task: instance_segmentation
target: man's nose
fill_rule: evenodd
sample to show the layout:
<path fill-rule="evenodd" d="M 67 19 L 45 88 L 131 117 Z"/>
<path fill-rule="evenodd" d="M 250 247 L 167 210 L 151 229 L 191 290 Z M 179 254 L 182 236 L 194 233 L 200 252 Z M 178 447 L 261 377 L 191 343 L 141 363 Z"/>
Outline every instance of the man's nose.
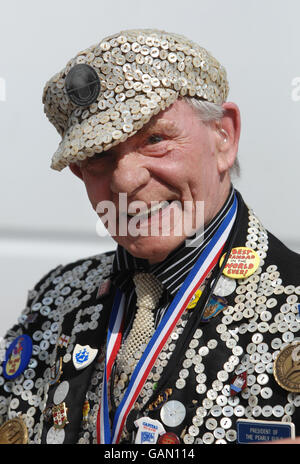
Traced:
<path fill-rule="evenodd" d="M 135 191 L 136 191 L 148 182 L 150 177 L 150 174 L 147 168 L 143 166 L 142 155 L 138 153 L 132 152 L 127 153 L 119 155 L 116 164 L 113 174 L 111 178 L 111 188 L 112 192 L 117 193 L 126 193 L 129 195 L 133 195 Z"/>

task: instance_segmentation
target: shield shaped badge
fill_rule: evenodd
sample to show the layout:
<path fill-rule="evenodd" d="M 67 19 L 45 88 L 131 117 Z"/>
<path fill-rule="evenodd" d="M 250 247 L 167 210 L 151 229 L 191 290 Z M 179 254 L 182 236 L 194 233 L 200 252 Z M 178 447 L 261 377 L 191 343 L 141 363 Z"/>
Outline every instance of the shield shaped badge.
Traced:
<path fill-rule="evenodd" d="M 78 370 L 79 370 L 84 368 L 91 364 L 95 358 L 98 352 L 98 350 L 96 349 L 92 349 L 89 345 L 81 346 L 80 344 L 76 344 L 76 345 L 73 352 L 73 358 L 72 356 L 74 367 Z"/>
<path fill-rule="evenodd" d="M 69 423 L 68 421 L 67 414 L 68 408 L 67 408 L 65 403 L 64 402 L 57 405 L 54 405 L 52 409 L 53 423 L 54 428 L 58 429 L 62 429 L 65 425 Z"/>

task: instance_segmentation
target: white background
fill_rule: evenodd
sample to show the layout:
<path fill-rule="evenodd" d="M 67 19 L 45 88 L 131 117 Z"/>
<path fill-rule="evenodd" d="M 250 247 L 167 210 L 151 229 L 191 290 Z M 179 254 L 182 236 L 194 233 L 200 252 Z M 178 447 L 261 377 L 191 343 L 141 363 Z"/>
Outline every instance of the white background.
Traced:
<path fill-rule="evenodd" d="M 66 62 L 78 52 L 99 41 L 105 36 L 124 29 L 146 27 L 163 29 L 183 34 L 211 51 L 227 69 L 230 86 L 229 100 L 239 104 L 242 117 L 242 131 L 239 154 L 242 169 L 241 178 L 234 183 L 268 228 L 291 248 L 300 251 L 299 226 L 299 159 L 300 133 L 299 129 L 300 101 L 296 98 L 300 93 L 292 83 L 300 74 L 300 0 L 150 0 L 115 0 L 110 2 L 101 0 L 52 0 L 48 2 L 37 0 L 0 0 L 0 158 L 1 162 L 0 177 L 0 336 L 14 323 L 25 304 L 27 292 L 40 278 L 54 266 L 112 248 L 115 244 L 109 239 L 100 239 L 96 233 L 96 217 L 89 205 L 83 185 L 67 169 L 60 173 L 49 169 L 50 159 L 59 142 L 59 136 L 44 115 L 41 101 L 42 91 L 46 81 L 65 66 Z"/>

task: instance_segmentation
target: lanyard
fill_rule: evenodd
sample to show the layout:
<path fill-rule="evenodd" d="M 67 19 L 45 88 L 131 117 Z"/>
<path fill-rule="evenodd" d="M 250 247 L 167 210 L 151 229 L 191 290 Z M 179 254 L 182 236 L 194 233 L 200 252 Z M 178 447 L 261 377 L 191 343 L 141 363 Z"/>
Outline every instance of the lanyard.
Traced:
<path fill-rule="evenodd" d="M 235 196 L 233 204 L 212 238 L 203 251 L 174 298 L 147 346 L 132 375 L 128 386 L 115 414 L 112 429 L 110 426 L 108 400 L 108 383 L 111 374 L 111 370 L 121 344 L 123 327 L 125 296 L 119 289 L 116 294 L 110 318 L 106 347 L 106 359 L 102 387 L 101 401 L 97 421 L 97 442 L 103 444 L 118 443 L 127 417 L 137 398 L 159 354 L 195 292 L 218 261 L 236 218 L 237 210 L 237 200 Z"/>

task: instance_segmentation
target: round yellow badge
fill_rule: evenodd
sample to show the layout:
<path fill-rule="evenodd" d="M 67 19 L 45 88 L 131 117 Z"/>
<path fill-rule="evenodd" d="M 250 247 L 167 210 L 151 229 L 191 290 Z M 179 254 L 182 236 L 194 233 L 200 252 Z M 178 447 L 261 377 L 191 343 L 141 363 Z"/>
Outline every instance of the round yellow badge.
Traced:
<path fill-rule="evenodd" d="M 188 305 L 187 304 L 187 309 L 191 309 L 195 307 L 198 301 L 201 296 L 202 292 L 200 289 L 198 289 L 193 296 L 190 301 Z"/>
<path fill-rule="evenodd" d="M 250 248 L 246 247 L 237 247 L 232 249 L 228 260 L 223 270 L 223 274 L 230 278 L 235 279 L 244 279 L 249 277 L 256 271 L 259 266 L 260 262 L 260 258 L 256 252 Z M 220 268 L 226 255 L 225 253 L 220 260 Z"/>

